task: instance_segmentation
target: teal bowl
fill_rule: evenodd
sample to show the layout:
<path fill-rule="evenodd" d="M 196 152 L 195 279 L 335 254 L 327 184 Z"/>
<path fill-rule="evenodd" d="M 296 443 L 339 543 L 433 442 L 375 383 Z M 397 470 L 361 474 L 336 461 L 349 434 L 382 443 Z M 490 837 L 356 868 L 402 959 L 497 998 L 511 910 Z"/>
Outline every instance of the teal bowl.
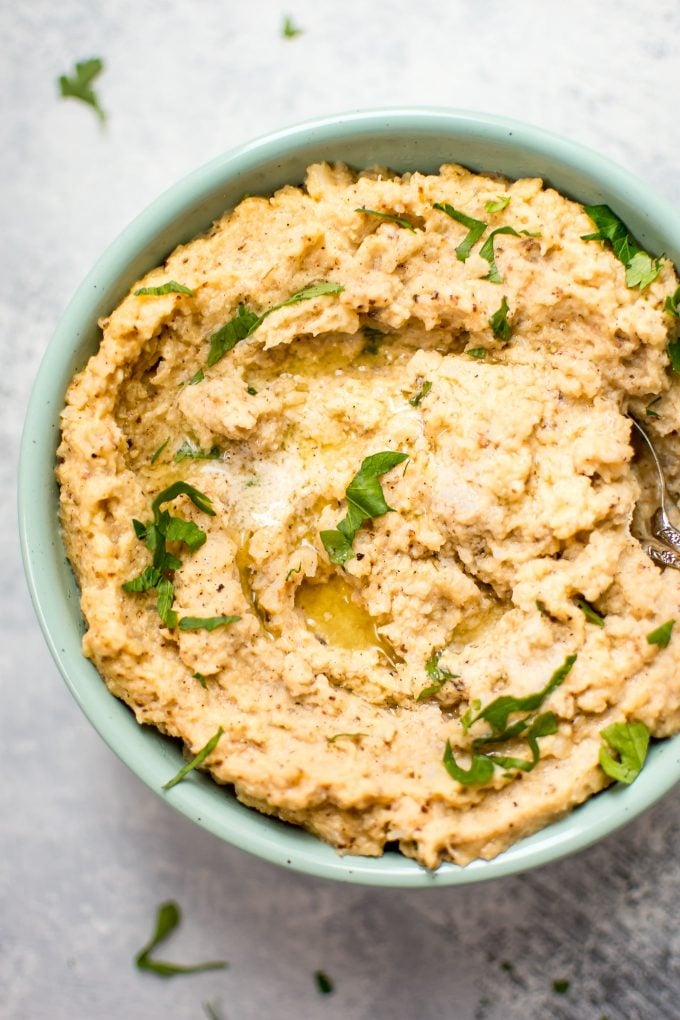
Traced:
<path fill-rule="evenodd" d="M 680 736 L 655 744 L 639 777 L 631 787 L 612 786 L 564 817 L 489 861 L 477 861 L 464 868 L 448 863 L 431 873 L 392 850 L 376 859 L 339 855 L 312 835 L 246 808 L 229 791 L 197 773 L 165 794 L 160 787 L 182 765 L 181 745 L 137 724 L 131 711 L 109 693 L 92 664 L 82 656 L 80 644 L 84 628 L 77 586 L 66 558 L 59 529 L 54 471 L 60 412 L 68 382 L 98 346 L 97 319 L 110 312 L 139 277 L 157 264 L 177 245 L 203 231 L 246 192 L 268 194 L 286 183 L 301 183 L 306 165 L 318 160 L 343 161 L 358 167 L 382 164 L 397 170 L 436 171 L 443 162 L 457 162 L 476 170 L 496 171 L 510 177 L 537 176 L 582 203 L 609 203 L 648 251 L 666 254 L 680 265 L 680 214 L 634 176 L 588 149 L 530 126 L 484 114 L 427 108 L 365 111 L 329 117 L 279 131 L 220 156 L 170 188 L 130 224 L 95 265 L 71 301 L 44 356 L 31 396 L 22 441 L 19 481 L 19 520 L 24 565 L 35 609 L 50 650 L 73 696 L 109 746 L 147 785 L 178 810 L 229 843 L 265 859 L 308 874 L 349 882 L 406 888 L 467 884 L 517 873 L 578 851 L 622 826 L 650 806 L 680 779 Z"/>

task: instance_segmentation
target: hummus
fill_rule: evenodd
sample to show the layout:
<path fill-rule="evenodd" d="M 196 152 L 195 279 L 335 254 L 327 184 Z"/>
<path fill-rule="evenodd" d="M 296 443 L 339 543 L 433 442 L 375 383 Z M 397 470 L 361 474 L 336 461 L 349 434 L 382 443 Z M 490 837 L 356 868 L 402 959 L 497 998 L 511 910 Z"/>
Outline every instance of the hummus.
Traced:
<path fill-rule="evenodd" d="M 583 208 L 533 179 L 511 181 L 449 165 L 436 175 L 363 172 L 323 164 L 309 167 L 305 187 L 286 187 L 271 197 L 249 197 L 138 283 L 102 324 L 102 345 L 68 390 L 58 468 L 64 541 L 82 591 L 85 654 L 140 721 L 182 740 L 193 756 L 222 728 L 223 733 L 204 765 L 246 805 L 306 828 L 342 852 L 377 856 L 391 843 L 429 868 L 490 857 L 564 813 L 611 782 L 597 761 L 604 727 L 639 721 L 657 738 L 680 731 L 680 639 L 653 645 L 646 636 L 680 614 L 680 573 L 654 565 L 631 530 L 635 513 L 653 511 L 654 478 L 632 447 L 630 410 L 646 422 L 658 443 L 673 488 L 680 488 L 680 462 L 672 449 L 680 418 L 680 391 L 665 351 L 679 320 L 663 308 L 679 283 L 668 260 L 644 289 L 626 286 L 624 266 L 602 242 L 582 238 L 596 229 Z M 525 698 L 540 691 L 568 658 L 574 665 L 539 707 L 551 713 L 534 764 L 526 732 L 490 748 L 536 767 L 495 767 L 483 783 L 456 780 L 442 762 L 446 747 L 460 770 L 470 768 L 472 741 L 489 735 L 485 718 L 469 723 L 500 695 Z M 159 507 L 206 534 L 189 545 L 167 538 L 169 598 L 159 616 L 157 588 L 123 589 L 152 564 L 148 531 L 153 500 L 179 479 L 209 498 L 212 515 L 181 493 Z M 335 531 L 349 510 L 346 491 L 365 459 L 387 450 L 408 457 L 373 479 L 390 510 L 360 518 L 345 562 L 333 562 L 319 533 Z M 445 206 L 488 224 L 484 236 L 460 251 L 470 228 Z"/>

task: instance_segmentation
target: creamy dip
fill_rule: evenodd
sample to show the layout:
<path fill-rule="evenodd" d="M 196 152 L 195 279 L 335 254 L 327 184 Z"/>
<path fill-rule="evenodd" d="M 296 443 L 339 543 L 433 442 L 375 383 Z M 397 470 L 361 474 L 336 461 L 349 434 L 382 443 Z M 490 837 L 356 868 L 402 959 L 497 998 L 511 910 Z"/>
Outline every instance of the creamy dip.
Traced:
<path fill-rule="evenodd" d="M 680 574 L 653 565 L 630 528 L 643 490 L 653 498 L 653 477 L 633 453 L 629 410 L 646 421 L 660 446 L 672 485 L 680 480 L 673 442 L 680 418 L 680 392 L 665 350 L 680 321 L 663 307 L 679 283 L 667 259 L 647 286 L 626 286 L 624 266 L 606 244 L 582 237 L 597 230 L 583 208 L 532 178 L 513 182 L 450 165 L 431 176 L 323 165 L 310 166 L 304 187 L 285 187 L 271 198 L 250 197 L 140 281 L 102 324 L 102 345 L 68 389 L 58 470 L 64 538 L 82 593 L 84 652 L 140 721 L 182 740 L 193 756 L 222 728 L 224 732 L 204 765 L 244 803 L 308 829 L 341 851 L 376 856 L 391 842 L 426 866 L 490 857 L 564 813 L 612 781 L 598 763 L 602 729 L 614 723 L 640 722 L 657 738 L 680 731 L 680 638 L 664 646 L 646 640 L 654 629 L 680 615 Z M 573 655 L 572 668 L 539 705 L 554 721 L 539 738 L 535 764 L 525 731 L 485 750 L 527 761 L 531 770 L 496 764 L 484 783 L 458 781 L 442 762 L 446 746 L 459 769 L 470 769 L 473 742 L 490 734 L 485 718 L 467 724 L 502 694 L 522 699 L 544 689 L 554 672 Z M 162 574 L 171 593 L 159 615 L 158 586 L 137 592 L 122 588 L 152 564 L 147 527 L 155 498 L 179 479 L 209 498 L 213 516 L 182 494 L 158 508 L 202 529 L 203 544 L 166 543 L 176 563 Z M 332 562 L 319 533 L 335 530 L 348 511 L 346 491 L 365 459 L 386 450 L 408 456 L 376 479 L 391 510 L 362 518 L 345 562 Z M 486 231 L 471 245 L 467 224 L 449 210 L 486 223 Z M 186 618 L 213 624 L 182 630 Z"/>

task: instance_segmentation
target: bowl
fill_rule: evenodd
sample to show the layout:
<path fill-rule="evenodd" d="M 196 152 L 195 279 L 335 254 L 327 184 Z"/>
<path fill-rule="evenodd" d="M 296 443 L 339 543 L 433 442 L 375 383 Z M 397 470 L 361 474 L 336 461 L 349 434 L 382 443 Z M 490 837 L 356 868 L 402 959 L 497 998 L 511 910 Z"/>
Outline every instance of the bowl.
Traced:
<path fill-rule="evenodd" d="M 491 861 L 476 861 L 464 868 L 446 863 L 433 873 L 390 849 L 380 858 L 342 857 L 311 834 L 242 806 L 230 792 L 201 773 L 164 794 L 160 788 L 183 762 L 179 743 L 137 724 L 130 709 L 110 694 L 92 664 L 82 656 L 80 644 L 84 626 L 79 607 L 79 593 L 63 547 L 58 520 L 58 496 L 54 472 L 60 413 L 69 381 L 98 346 L 97 319 L 110 312 L 139 277 L 161 262 L 176 245 L 203 231 L 246 192 L 268 194 L 286 183 L 301 183 L 306 165 L 317 160 L 343 161 L 360 168 L 380 163 L 401 172 L 409 170 L 436 171 L 443 162 L 457 162 L 477 171 L 496 171 L 510 177 L 539 176 L 563 193 L 583 203 L 609 203 L 647 250 L 666 254 L 680 265 L 680 214 L 628 172 L 582 146 L 527 125 L 484 114 L 426 108 L 353 112 L 283 129 L 218 157 L 170 188 L 130 224 L 95 265 L 69 304 L 42 361 L 30 400 L 22 440 L 19 480 L 19 525 L 25 569 L 36 613 L 52 654 L 73 696 L 109 746 L 146 784 L 179 811 L 230 844 L 285 867 L 317 876 L 368 885 L 418 887 L 467 884 L 520 872 L 578 851 L 622 826 L 651 805 L 680 779 L 680 736 L 654 744 L 641 774 L 631 787 L 611 786 L 560 820 L 516 844 Z"/>

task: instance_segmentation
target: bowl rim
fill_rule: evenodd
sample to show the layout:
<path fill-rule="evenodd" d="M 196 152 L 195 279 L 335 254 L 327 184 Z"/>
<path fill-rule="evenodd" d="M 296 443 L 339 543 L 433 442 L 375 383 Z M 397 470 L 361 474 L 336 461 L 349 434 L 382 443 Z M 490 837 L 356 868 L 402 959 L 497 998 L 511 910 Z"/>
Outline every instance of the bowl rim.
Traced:
<path fill-rule="evenodd" d="M 39 366 L 29 400 L 21 442 L 18 484 L 18 510 L 21 553 L 30 594 L 44 638 L 67 686 L 86 716 L 116 755 L 156 793 L 177 765 L 177 755 L 160 737 L 153 751 L 135 756 L 141 745 L 115 720 L 117 699 L 108 691 L 91 663 L 78 652 L 78 662 L 61 628 L 69 622 L 54 557 L 64 555 L 57 523 L 37 494 L 55 489 L 56 481 L 45 477 L 45 464 L 54 462 L 56 438 L 52 432 L 32 428 L 49 407 L 63 406 L 63 389 L 58 381 L 65 354 L 77 342 L 98 285 L 121 275 L 132 253 L 174 221 L 181 210 L 215 191 L 217 186 L 235 174 L 253 172 L 266 152 L 291 151 L 304 142 L 341 143 L 345 138 L 399 130 L 436 134 L 456 129 L 488 138 L 514 138 L 513 144 L 540 158 L 541 154 L 580 170 L 611 193 L 613 184 L 656 223 L 664 223 L 680 245 L 680 213 L 635 175 L 585 146 L 526 123 L 486 113 L 437 107 L 391 107 L 353 111 L 319 117 L 265 134 L 221 154 L 180 179 L 140 212 L 105 250 L 76 291 L 62 315 Z M 583 849 L 621 827 L 648 808 L 680 781 L 680 734 L 656 744 L 649 755 L 655 764 L 645 769 L 630 788 L 610 787 L 563 818 L 517 843 L 490 861 L 478 860 L 463 868 L 448 862 L 432 873 L 399 854 L 370 858 L 340 855 L 315 837 L 296 829 L 272 829 L 282 824 L 222 796 L 228 809 L 219 810 L 204 792 L 216 784 L 198 774 L 163 796 L 169 804 L 231 845 L 276 864 L 314 876 L 374 886 L 412 888 L 468 884 L 498 878 L 543 865 Z M 140 726 L 128 710 L 124 709 L 148 750 L 150 728 Z"/>

